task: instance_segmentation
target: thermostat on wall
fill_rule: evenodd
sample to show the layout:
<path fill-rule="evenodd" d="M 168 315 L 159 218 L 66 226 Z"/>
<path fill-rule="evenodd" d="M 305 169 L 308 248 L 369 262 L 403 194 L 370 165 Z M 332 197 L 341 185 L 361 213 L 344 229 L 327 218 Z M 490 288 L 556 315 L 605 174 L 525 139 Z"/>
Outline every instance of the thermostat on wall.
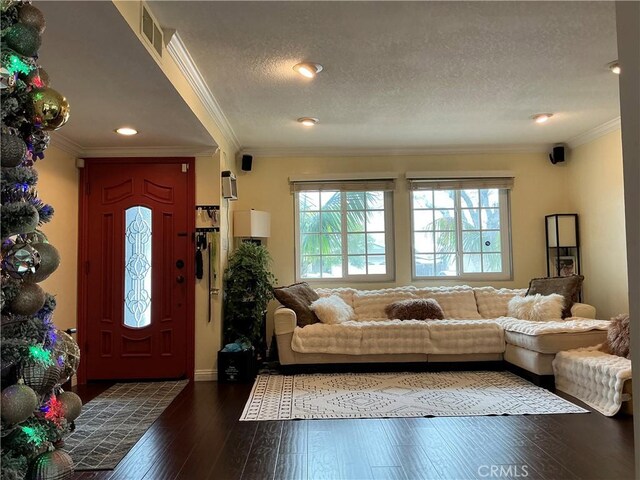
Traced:
<path fill-rule="evenodd" d="M 237 200 L 237 184 L 236 177 L 231 171 L 227 170 L 221 172 L 222 180 L 222 194 L 223 198 L 233 200 Z"/>

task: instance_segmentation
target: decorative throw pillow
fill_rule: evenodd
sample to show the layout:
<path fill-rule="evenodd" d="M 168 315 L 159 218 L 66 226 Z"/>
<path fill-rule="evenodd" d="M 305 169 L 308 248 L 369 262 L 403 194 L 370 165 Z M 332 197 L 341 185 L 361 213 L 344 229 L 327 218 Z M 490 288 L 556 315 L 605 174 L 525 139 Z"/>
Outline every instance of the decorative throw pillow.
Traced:
<path fill-rule="evenodd" d="M 393 302 L 385 307 L 385 313 L 389 319 L 411 320 L 412 319 L 420 320 L 435 319 L 444 319 L 444 313 L 437 301 L 433 299 L 409 299 Z"/>
<path fill-rule="evenodd" d="M 316 315 L 323 324 L 336 324 L 351 320 L 354 316 L 354 309 L 349 305 L 340 297 L 336 295 L 330 295 L 332 296 L 320 298 L 311 303 L 310 308 Z"/>
<path fill-rule="evenodd" d="M 583 275 L 573 275 L 566 277 L 540 278 L 535 278 L 530 281 L 529 288 L 526 294 L 527 296 L 536 294 L 547 295 L 556 293 L 563 296 L 565 300 L 562 316 L 563 319 L 571 316 L 571 308 L 574 303 L 578 302 L 579 293 L 584 279 Z"/>
<path fill-rule="evenodd" d="M 318 294 L 305 282 L 301 282 L 288 286 L 278 287 L 273 289 L 275 298 L 284 306 L 291 309 L 296 313 L 297 325 L 301 327 L 319 322 L 318 316 L 310 309 L 311 303 L 319 298 Z"/>
<path fill-rule="evenodd" d="M 524 320 L 537 321 L 542 321 L 559 320 L 562 316 L 564 300 L 564 296 L 557 294 L 544 295 L 536 294 L 523 297 L 517 296 L 511 299 L 508 304 L 508 316 Z"/>
<path fill-rule="evenodd" d="M 629 327 L 630 323 L 628 314 L 622 314 L 611 319 L 611 323 L 608 330 L 607 339 L 602 346 L 602 350 L 610 354 L 631 359 L 630 346 L 630 332 Z"/>

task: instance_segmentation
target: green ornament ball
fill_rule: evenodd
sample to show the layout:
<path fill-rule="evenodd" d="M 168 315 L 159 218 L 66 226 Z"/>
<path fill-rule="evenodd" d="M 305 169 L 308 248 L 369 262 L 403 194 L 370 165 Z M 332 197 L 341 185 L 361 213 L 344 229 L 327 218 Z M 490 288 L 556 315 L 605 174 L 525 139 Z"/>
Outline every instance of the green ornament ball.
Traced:
<path fill-rule="evenodd" d="M 33 460 L 28 469 L 26 479 L 31 480 L 67 480 L 73 477 L 74 471 L 73 461 L 69 454 L 61 450 L 53 450 L 41 454 Z"/>
<path fill-rule="evenodd" d="M 19 136 L 6 133 L 1 136 L 1 163 L 2 167 L 15 167 L 19 165 L 27 154 L 27 146 L 23 139 Z"/>
<path fill-rule="evenodd" d="M 39 283 L 47 278 L 59 267 L 60 261 L 59 253 L 55 247 L 48 243 L 38 243 L 30 245 L 39 255 L 39 267 L 33 272 L 29 272 L 22 277 L 26 282 L 33 283 Z"/>
<path fill-rule="evenodd" d="M 41 11 L 37 8 L 32 5 L 26 4 L 19 10 L 18 18 L 20 22 L 26 25 L 33 27 L 39 34 L 43 33 L 46 27 L 45 17 Z"/>
<path fill-rule="evenodd" d="M 38 399 L 36 394 L 33 389 L 26 385 L 22 384 L 14 384 L 2 390 L 1 397 L 1 419 L 9 424 L 17 424 L 27 420 L 38 406 Z"/>
<path fill-rule="evenodd" d="M 11 26 L 8 30 L 4 38 L 4 40 L 9 48 L 10 48 L 21 55 L 28 57 L 32 57 L 36 55 L 41 45 L 41 38 L 37 29 L 29 25 L 19 22 Z"/>
<path fill-rule="evenodd" d="M 79 396 L 73 392 L 64 392 L 58 395 L 58 399 L 62 405 L 62 413 L 66 420 L 70 422 L 73 421 L 80 415 L 82 407 L 82 402 Z"/>
<path fill-rule="evenodd" d="M 57 365 L 45 365 L 39 362 L 32 362 L 22 366 L 20 370 L 20 374 L 23 379 L 25 384 L 32 388 L 35 392 L 41 395 L 49 393 L 57 384 L 63 370 Z"/>
<path fill-rule="evenodd" d="M 44 290 L 39 286 L 37 284 L 23 283 L 17 296 L 10 303 L 9 308 L 12 313 L 20 315 L 32 315 L 38 312 L 44 305 L 46 298 Z"/>

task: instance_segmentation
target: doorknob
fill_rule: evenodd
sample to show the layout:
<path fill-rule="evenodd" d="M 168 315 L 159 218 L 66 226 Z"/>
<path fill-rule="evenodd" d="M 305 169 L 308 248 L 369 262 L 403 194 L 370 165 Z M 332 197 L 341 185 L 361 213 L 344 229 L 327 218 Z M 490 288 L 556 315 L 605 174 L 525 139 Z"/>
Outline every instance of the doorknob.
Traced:
<path fill-rule="evenodd" d="M 183 283 L 185 279 L 184 276 L 180 275 L 179 274 L 176 278 L 177 283 Z"/>

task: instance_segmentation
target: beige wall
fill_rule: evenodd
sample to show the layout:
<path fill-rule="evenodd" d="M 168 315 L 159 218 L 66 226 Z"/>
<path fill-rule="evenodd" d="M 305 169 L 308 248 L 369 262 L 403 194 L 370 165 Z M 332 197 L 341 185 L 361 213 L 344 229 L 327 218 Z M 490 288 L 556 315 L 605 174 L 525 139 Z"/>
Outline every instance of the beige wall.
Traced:
<path fill-rule="evenodd" d="M 598 318 L 609 318 L 620 313 L 628 313 L 628 296 L 623 175 L 621 132 L 618 130 L 575 148 L 571 153 L 567 163 L 567 176 L 568 209 L 579 214 L 583 273 L 585 277 L 583 294 L 585 302 L 596 305 Z"/>
<path fill-rule="evenodd" d="M 252 172 L 240 174 L 238 180 L 239 198 L 236 209 L 244 210 L 252 208 L 271 212 L 271 235 L 266 244 L 274 260 L 273 271 L 280 285 L 295 282 L 294 253 L 294 201 L 289 189 L 288 179 L 290 175 L 390 171 L 397 172 L 400 176 L 396 183 L 394 202 L 396 281 L 389 283 L 350 284 L 350 286 L 365 288 L 380 288 L 391 285 L 428 284 L 454 284 L 456 281 L 411 281 L 411 270 L 409 194 L 404 176 L 406 171 L 452 171 L 511 170 L 515 176 L 515 185 L 511 195 L 513 262 L 514 275 L 512 280 L 491 282 L 499 287 L 526 287 L 531 278 L 546 275 L 544 215 L 566 210 L 565 165 L 551 165 L 546 154 L 485 154 L 481 155 L 440 155 L 417 157 L 402 156 L 390 157 L 264 158 L 255 158 Z"/>
<path fill-rule="evenodd" d="M 219 258 L 218 287 L 222 287 L 222 276 L 228 253 L 223 247 L 232 243 L 231 229 L 226 222 L 227 207 L 230 211 L 229 222 L 233 222 L 233 211 L 252 208 L 269 211 L 272 215 L 272 237 L 266 242 L 274 261 L 273 270 L 280 285 L 294 282 L 294 262 L 293 199 L 289 191 L 288 176 L 300 174 L 345 173 L 375 171 L 393 171 L 399 174 L 394 200 L 396 264 L 396 282 L 352 284 L 362 288 L 376 288 L 393 285 L 446 283 L 439 281 L 412 282 L 410 264 L 410 224 L 409 201 L 404 172 L 419 170 L 448 171 L 511 170 L 516 178 L 511 200 L 514 280 L 491 282 L 497 286 L 525 287 L 531 278 L 546 275 L 543 215 L 573 210 L 580 214 L 583 263 L 585 276 L 585 300 L 598 308 L 599 317 L 604 318 L 627 310 L 626 259 L 624 247 L 624 229 L 620 143 L 619 132 L 615 132 L 575 149 L 566 164 L 553 166 L 544 154 L 444 155 L 414 157 L 256 158 L 251 173 L 238 173 L 239 201 L 226 203 L 220 196 L 220 170 L 236 170 L 235 160 L 222 152 L 212 156 L 196 158 L 196 204 L 220 204 L 222 227 Z M 37 164 L 40 177 L 39 194 L 56 208 L 55 219 L 43 229 L 62 255 L 62 266 L 42 287 L 57 295 L 58 305 L 54 320 L 61 329 L 76 325 L 77 280 L 78 174 L 73 156 L 51 146 L 47 151 L 47 158 Z M 196 283 L 196 379 L 215 379 L 217 352 L 221 345 L 222 319 L 222 295 L 213 296 L 211 322 L 207 322 L 207 286 L 205 280 Z"/>
<path fill-rule="evenodd" d="M 37 188 L 40 198 L 54 207 L 55 213 L 52 221 L 42 227 L 42 231 L 46 234 L 51 244 L 56 247 L 60 254 L 61 260 L 60 267 L 46 280 L 40 284 L 44 290 L 56 296 L 57 306 L 53 317 L 55 325 L 61 329 L 75 327 L 77 322 L 77 255 L 78 233 L 78 171 L 75 165 L 75 157 L 52 146 L 47 149 L 44 160 L 40 160 L 36 163 L 39 179 Z"/>

